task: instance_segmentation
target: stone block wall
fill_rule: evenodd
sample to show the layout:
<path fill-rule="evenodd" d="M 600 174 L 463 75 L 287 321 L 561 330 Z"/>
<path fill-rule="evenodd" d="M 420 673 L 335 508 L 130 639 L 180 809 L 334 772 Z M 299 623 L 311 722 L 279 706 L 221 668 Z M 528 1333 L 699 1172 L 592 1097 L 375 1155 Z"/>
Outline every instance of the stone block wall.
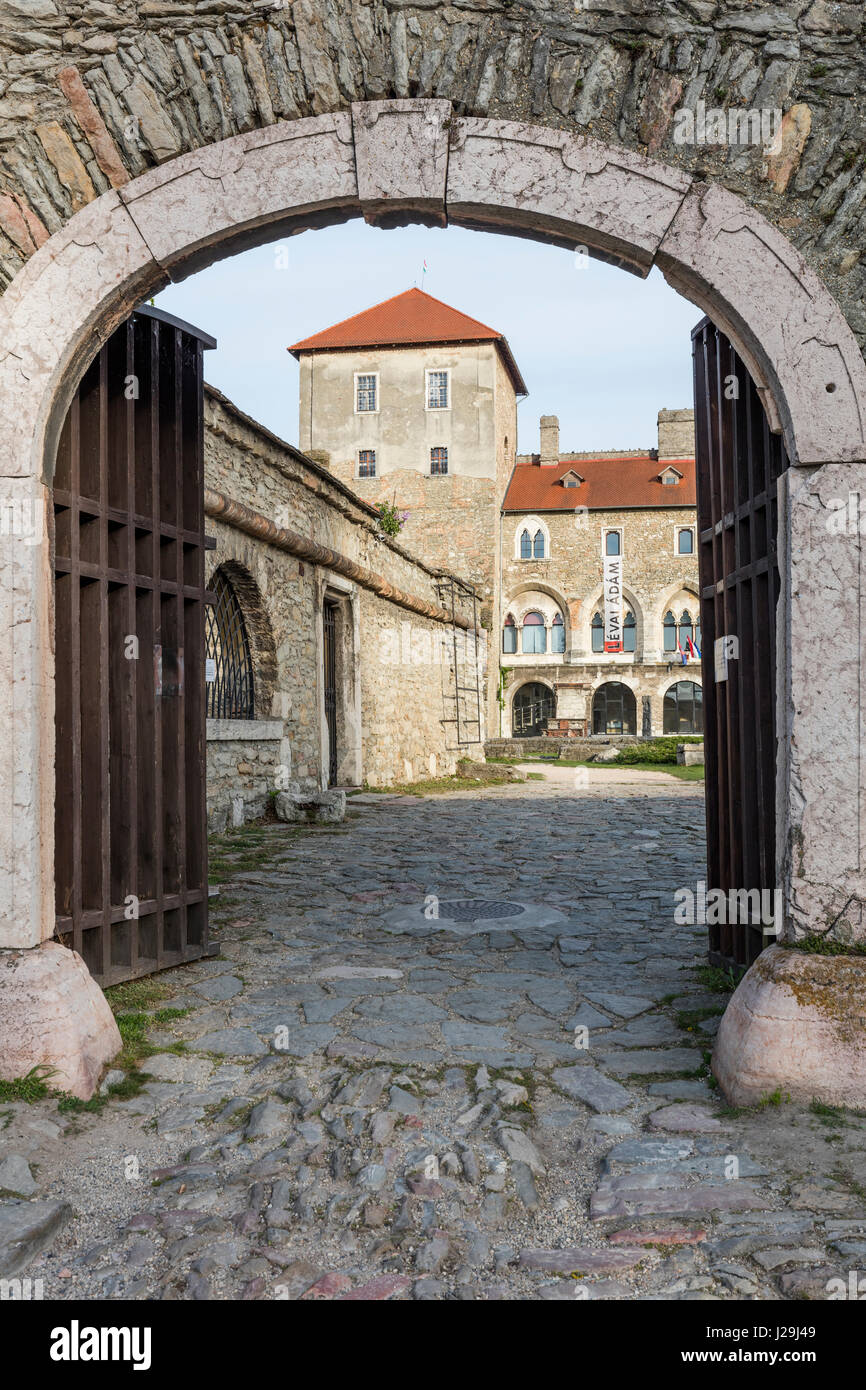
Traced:
<path fill-rule="evenodd" d="M 866 337 L 866 262 L 861 253 L 864 231 L 863 4 L 789 0 L 773 5 L 673 0 L 663 6 L 637 4 L 579 6 L 559 0 L 533 7 L 531 24 L 519 5 L 454 6 L 429 0 L 359 6 L 352 0 L 305 0 L 254 7 L 227 0 L 116 4 L 109 0 L 0 0 L 0 129 L 2 176 L 0 199 L 0 280 L 6 284 L 44 239 L 96 196 L 186 151 L 283 120 L 346 109 L 350 102 L 412 96 L 452 99 L 466 115 L 525 121 L 591 135 L 615 148 L 643 153 L 731 188 L 786 233 L 834 294 L 862 343 Z M 770 157 L 764 145 L 715 143 L 705 138 L 682 139 L 681 108 L 696 114 L 699 102 L 726 115 L 749 108 L 784 112 L 778 148 Z"/>
<path fill-rule="evenodd" d="M 280 720 L 209 720 L 207 726 L 207 806 L 209 827 L 214 831 L 242 825 L 247 820 L 263 816 L 268 808 L 270 794 L 274 789 L 277 769 L 280 763 L 280 748 L 284 726 Z"/>
<path fill-rule="evenodd" d="M 322 609 L 326 600 L 336 602 L 340 615 L 338 674 L 341 697 L 338 722 L 338 781 L 344 785 L 404 783 L 453 771 L 460 753 L 453 724 L 453 629 L 318 564 L 302 559 L 241 529 L 225 517 L 208 516 L 207 528 L 217 545 L 208 555 L 208 578 L 221 567 L 233 584 L 251 641 L 256 720 L 208 722 L 208 809 L 211 826 L 219 829 L 262 814 L 272 791 L 294 787 L 304 791 L 324 788 L 328 774 L 328 752 L 324 729 Z M 438 576 L 382 533 L 373 510 L 336 478 L 238 410 L 220 393 L 208 386 L 205 399 L 205 486 L 253 510 L 256 514 L 383 577 L 393 589 L 441 607 Z M 478 737 L 470 754 L 484 757 Z M 465 601 L 458 602 L 458 614 L 467 613 Z"/>

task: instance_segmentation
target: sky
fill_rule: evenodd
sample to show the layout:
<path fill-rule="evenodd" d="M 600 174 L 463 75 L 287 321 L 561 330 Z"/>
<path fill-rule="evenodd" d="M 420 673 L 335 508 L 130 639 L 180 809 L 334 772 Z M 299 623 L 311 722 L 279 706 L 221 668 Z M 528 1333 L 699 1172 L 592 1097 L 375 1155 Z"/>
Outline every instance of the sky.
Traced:
<path fill-rule="evenodd" d="M 524 239 L 456 228 L 410 227 L 383 231 L 356 220 L 339 226 L 304 232 L 223 260 L 158 294 L 155 304 L 217 337 L 218 347 L 205 355 L 205 377 L 244 411 L 292 444 L 298 443 L 298 365 L 286 346 L 415 285 L 506 335 L 530 393 L 518 408 L 518 448 L 521 453 L 538 452 L 540 415 L 559 416 L 561 451 L 655 447 L 657 410 L 692 405 L 690 332 L 702 312 L 672 290 L 655 269 L 646 280 L 559 248 Z"/>

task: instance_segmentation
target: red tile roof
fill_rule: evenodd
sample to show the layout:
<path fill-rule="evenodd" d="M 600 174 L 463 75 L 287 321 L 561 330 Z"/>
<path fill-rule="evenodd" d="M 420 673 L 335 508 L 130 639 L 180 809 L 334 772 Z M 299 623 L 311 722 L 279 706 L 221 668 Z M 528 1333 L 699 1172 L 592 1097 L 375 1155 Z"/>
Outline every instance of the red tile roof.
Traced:
<path fill-rule="evenodd" d="M 527 394 L 527 389 L 505 338 L 501 333 L 449 306 L 415 287 L 290 346 L 288 350 L 298 357 L 303 353 L 370 347 L 389 347 L 476 342 L 494 342 L 499 347 L 517 394 Z"/>
<path fill-rule="evenodd" d="M 695 462 L 693 458 L 653 459 L 649 454 L 633 455 L 618 456 L 561 458 L 558 465 L 541 465 L 535 462 L 516 463 L 503 504 L 505 512 L 572 511 L 579 507 L 600 510 L 659 507 L 696 507 Z M 662 484 L 658 475 L 669 465 L 684 475 L 676 485 Z M 559 480 L 570 471 L 577 472 L 586 480 L 577 487 L 563 487 Z"/>

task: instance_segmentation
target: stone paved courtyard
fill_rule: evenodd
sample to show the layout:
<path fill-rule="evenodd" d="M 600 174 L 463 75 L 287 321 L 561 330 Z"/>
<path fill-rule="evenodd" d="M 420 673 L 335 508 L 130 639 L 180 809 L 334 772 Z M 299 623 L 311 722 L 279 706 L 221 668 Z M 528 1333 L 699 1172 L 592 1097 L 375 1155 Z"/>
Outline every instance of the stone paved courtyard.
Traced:
<path fill-rule="evenodd" d="M 45 1298 L 140 1299 L 406 1298 L 437 1299 L 763 1299 L 827 1297 L 826 1282 L 866 1261 L 866 1118 L 774 1100 L 753 1111 L 731 1112 L 710 1085 L 706 1060 L 725 995 L 707 989 L 704 928 L 673 924 L 673 892 L 703 877 L 703 786 L 660 775 L 591 774 L 535 769 L 535 781 L 433 797 L 353 796 L 345 825 L 325 828 L 253 827 L 223 840 L 214 859 L 223 885 L 213 913 L 221 955 L 159 977 L 167 992 L 150 1010 L 179 1010 L 150 1023 L 146 1088 L 131 1099 L 110 1099 L 99 1114 L 58 1111 L 56 1100 L 3 1104 L 0 1119 L 0 1252 L 14 1222 L 42 1213 L 44 1201 L 70 1203 L 71 1216 L 52 1207 L 26 1275 L 44 1280 Z M 509 915 L 484 920 L 503 902 Z"/>

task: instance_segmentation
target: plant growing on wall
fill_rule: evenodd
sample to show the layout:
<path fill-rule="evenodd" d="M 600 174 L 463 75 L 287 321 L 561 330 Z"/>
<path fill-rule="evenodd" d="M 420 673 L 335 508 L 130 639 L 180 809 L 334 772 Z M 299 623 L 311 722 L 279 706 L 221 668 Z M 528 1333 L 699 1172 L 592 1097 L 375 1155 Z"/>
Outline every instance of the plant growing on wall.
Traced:
<path fill-rule="evenodd" d="M 384 501 L 376 504 L 376 509 L 379 513 L 381 529 L 390 535 L 394 536 L 398 534 L 408 519 L 410 513 L 398 511 L 394 503 Z"/>

